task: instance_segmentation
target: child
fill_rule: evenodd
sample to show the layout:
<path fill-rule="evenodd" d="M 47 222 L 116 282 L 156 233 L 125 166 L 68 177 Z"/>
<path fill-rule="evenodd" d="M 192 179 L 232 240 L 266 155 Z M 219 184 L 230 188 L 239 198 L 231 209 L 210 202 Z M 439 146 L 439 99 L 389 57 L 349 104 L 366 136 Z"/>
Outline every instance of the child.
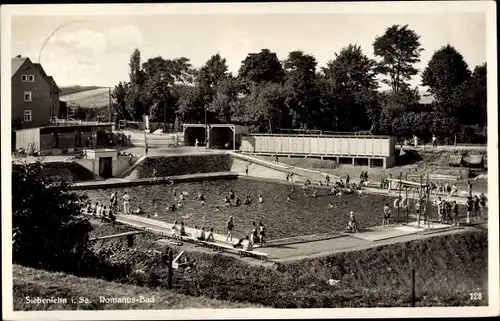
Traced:
<path fill-rule="evenodd" d="M 205 239 L 205 231 L 204 227 L 202 227 L 197 238 L 200 241 L 204 241 Z"/>
<path fill-rule="evenodd" d="M 487 200 L 483 192 L 482 194 L 481 192 L 480 197 L 480 209 L 481 215 L 482 217 L 485 213 L 486 207 L 486 202 Z"/>
<path fill-rule="evenodd" d="M 210 230 L 207 236 L 206 241 L 209 242 L 215 242 L 214 236 L 213 233 L 213 228 L 210 228 Z"/>
<path fill-rule="evenodd" d="M 474 204 L 475 218 L 476 220 L 479 219 L 480 211 L 480 200 L 478 196 L 476 195 L 474 198 Z"/>
<path fill-rule="evenodd" d="M 254 243 L 258 240 L 258 236 L 256 224 L 255 222 L 252 222 L 253 227 L 252 225 L 251 236 L 251 242 Z"/>
<path fill-rule="evenodd" d="M 231 243 L 232 241 L 232 231 L 234 227 L 233 216 L 230 216 L 228 220 L 226 225 L 227 229 L 227 230 L 226 243 L 229 239 Z"/>
<path fill-rule="evenodd" d="M 265 243 L 265 239 L 266 231 L 265 227 L 262 222 L 259 222 L 259 230 L 260 246 L 263 247 Z"/>
<path fill-rule="evenodd" d="M 347 229 L 349 232 L 353 232 L 353 233 L 357 232 L 357 224 L 354 215 L 353 211 L 351 211 L 350 214 L 350 219 L 348 224 Z"/>
<path fill-rule="evenodd" d="M 465 206 L 466 206 L 467 216 L 466 221 L 468 225 L 470 223 L 471 213 L 473 209 L 474 203 L 473 198 L 469 196 Z"/>
<path fill-rule="evenodd" d="M 127 191 L 125 193 L 122 199 L 123 199 L 123 208 L 124 214 L 129 214 L 130 212 L 130 198 Z"/>
<path fill-rule="evenodd" d="M 459 225 L 458 216 L 458 206 L 456 202 L 457 201 L 453 201 L 451 205 L 452 225 Z"/>
<path fill-rule="evenodd" d="M 386 203 L 383 210 L 384 214 L 382 225 L 383 226 L 384 226 L 385 222 L 387 227 L 389 226 L 389 222 L 391 210 L 390 211 L 389 203 Z"/>
<path fill-rule="evenodd" d="M 187 233 L 185 231 L 184 222 L 181 222 L 181 225 L 179 231 L 179 235 L 182 236 L 187 236 Z"/>
<path fill-rule="evenodd" d="M 173 238 L 178 238 L 178 236 L 180 236 L 178 232 L 178 223 L 179 222 L 175 221 L 173 226 L 171 228 L 171 233 Z"/>

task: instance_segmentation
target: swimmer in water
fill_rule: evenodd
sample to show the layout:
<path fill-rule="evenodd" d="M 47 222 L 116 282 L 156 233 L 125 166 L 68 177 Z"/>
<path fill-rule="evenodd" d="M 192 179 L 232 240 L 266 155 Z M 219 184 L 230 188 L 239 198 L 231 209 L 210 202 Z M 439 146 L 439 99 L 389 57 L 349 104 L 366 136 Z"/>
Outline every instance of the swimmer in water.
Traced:
<path fill-rule="evenodd" d="M 293 192 L 294 192 L 295 187 L 293 186 L 292 186 L 290 191 Z"/>
<path fill-rule="evenodd" d="M 241 204 L 242 203 L 240 198 L 238 197 L 236 197 L 235 204 L 236 206 L 240 206 Z"/>
<path fill-rule="evenodd" d="M 249 196 L 248 196 L 245 198 L 244 205 L 249 205 L 251 202 L 251 200 Z"/>
<path fill-rule="evenodd" d="M 317 191 L 314 191 L 313 195 L 311 196 L 314 198 L 318 197 L 317 196 Z"/>
<path fill-rule="evenodd" d="M 216 211 L 220 211 L 220 209 L 218 205 L 216 207 Z"/>
<path fill-rule="evenodd" d="M 177 191 L 175 187 L 174 187 L 172 191 L 173 193 L 174 198 L 177 194 Z"/>
<path fill-rule="evenodd" d="M 290 195 L 288 195 L 286 200 L 288 201 L 286 202 L 291 202 L 291 198 Z"/>
<path fill-rule="evenodd" d="M 330 202 L 328 206 L 330 208 L 334 208 L 334 207 L 333 203 Z"/>
<path fill-rule="evenodd" d="M 229 192 L 230 198 L 231 200 L 235 199 L 235 194 L 233 190 L 231 188 Z"/>
<path fill-rule="evenodd" d="M 201 193 L 199 193 L 198 196 L 198 200 L 203 201 L 205 200 L 205 198 L 203 194 Z"/>
<path fill-rule="evenodd" d="M 205 201 L 203 200 L 201 200 L 200 203 L 203 207 L 205 205 Z"/>
<path fill-rule="evenodd" d="M 259 199 L 258 197 L 259 201 L 259 203 L 263 203 L 263 199 L 261 195 L 259 195 Z"/>

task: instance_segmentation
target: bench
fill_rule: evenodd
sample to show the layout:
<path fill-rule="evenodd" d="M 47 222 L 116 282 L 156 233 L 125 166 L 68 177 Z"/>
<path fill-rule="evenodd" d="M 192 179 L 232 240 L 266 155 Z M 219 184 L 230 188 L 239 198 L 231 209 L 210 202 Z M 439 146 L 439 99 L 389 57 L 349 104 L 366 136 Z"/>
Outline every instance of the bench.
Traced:
<path fill-rule="evenodd" d="M 207 247 L 214 249 L 212 250 L 217 250 L 220 252 L 224 252 L 222 251 L 227 250 L 236 253 L 240 256 L 253 256 L 260 257 L 263 262 L 267 261 L 267 256 L 268 258 L 269 254 L 255 251 L 247 251 L 240 248 L 234 248 L 234 246 L 230 245 L 213 242 L 200 241 L 196 241 L 196 243 L 200 244 Z"/>

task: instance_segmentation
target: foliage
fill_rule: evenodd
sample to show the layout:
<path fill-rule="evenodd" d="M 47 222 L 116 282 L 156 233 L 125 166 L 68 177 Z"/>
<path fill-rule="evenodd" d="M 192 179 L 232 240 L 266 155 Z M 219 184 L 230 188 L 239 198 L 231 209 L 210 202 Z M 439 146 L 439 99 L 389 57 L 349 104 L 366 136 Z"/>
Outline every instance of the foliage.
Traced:
<path fill-rule="evenodd" d="M 419 36 L 407 25 L 394 25 L 387 28 L 384 34 L 375 38 L 373 45 L 376 61 L 363 53 L 359 45 L 347 44 L 318 70 L 316 58 L 299 50 L 291 51 L 281 62 L 277 55 L 268 48 L 255 53 L 249 53 L 241 63 L 237 75 L 233 76 L 229 71 L 226 59 L 218 53 L 214 54 L 199 68 L 194 68 L 187 57 L 168 59 L 159 56 L 151 58 L 141 64 L 141 53 L 137 48 L 131 56 L 129 81 L 119 83 L 113 91 L 114 108 L 120 119 L 141 120 L 143 115 L 149 115 L 152 122 L 181 123 L 240 123 L 251 127 L 251 131 L 274 132 L 284 128 L 355 132 L 359 131 L 375 134 L 407 135 L 413 131 L 426 137 L 431 132 L 451 138 L 455 132 L 462 133 L 457 126 L 486 125 L 486 65 L 477 66 L 471 76 L 462 55 L 449 44 L 436 51 L 422 74 L 422 84 L 429 87 L 429 92 L 435 98 L 432 104 L 421 104 L 418 87 L 410 87 L 409 82 L 418 72 L 414 65 L 420 61 L 421 45 Z M 447 131 L 422 127 L 431 112 L 444 116 Z M 379 89 L 379 84 L 390 85 L 390 90 Z M 418 122 L 416 128 L 409 127 L 413 120 Z"/>
<path fill-rule="evenodd" d="M 13 165 L 12 174 L 12 196 L 13 252 L 13 262 L 36 268 L 41 268 L 51 270 L 62 270 L 72 265 L 79 265 L 87 249 L 88 234 L 91 230 L 91 226 L 87 219 L 80 215 L 80 209 L 85 198 L 69 190 L 68 182 L 54 183 L 44 172 L 42 162 L 29 163 Z"/>
<path fill-rule="evenodd" d="M 381 36 L 377 36 L 373 44 L 375 55 L 381 58 L 377 67 L 377 72 L 388 77 L 388 79 L 383 79 L 382 82 L 390 86 L 394 92 L 399 92 L 406 87 L 408 87 L 407 81 L 411 79 L 412 76 L 416 75 L 419 71 L 412 66 L 420 61 L 420 54 L 422 50 L 418 35 L 406 25 L 402 26 L 398 25 L 394 25 L 386 29 L 385 33 Z"/>
<path fill-rule="evenodd" d="M 245 87 L 247 91 L 251 88 L 252 84 L 257 84 L 265 82 L 275 82 L 279 83 L 282 82 L 285 74 L 282 66 L 278 58 L 276 53 L 272 52 L 268 49 L 263 49 L 258 53 L 249 53 L 245 59 L 243 60 L 240 68 L 238 74 L 239 79 Z"/>
<path fill-rule="evenodd" d="M 433 94 L 438 102 L 444 101 L 454 89 L 468 82 L 471 77 L 471 73 L 463 57 L 455 48 L 448 44 L 435 52 L 429 62 L 422 75 L 422 85 L 429 87 L 429 92 Z"/>

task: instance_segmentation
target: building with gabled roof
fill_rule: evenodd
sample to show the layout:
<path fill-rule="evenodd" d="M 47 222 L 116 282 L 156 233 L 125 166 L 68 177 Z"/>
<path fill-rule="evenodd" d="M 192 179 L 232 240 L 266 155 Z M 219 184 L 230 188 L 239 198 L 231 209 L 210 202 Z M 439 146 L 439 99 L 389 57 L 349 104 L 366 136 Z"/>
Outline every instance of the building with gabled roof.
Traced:
<path fill-rule="evenodd" d="M 58 114 L 59 106 L 59 95 L 61 91 L 52 77 L 47 75 L 41 64 L 32 62 L 28 57 L 17 56 L 11 59 L 11 89 L 12 97 L 11 105 L 13 129 L 30 128 L 48 126 L 51 124 L 51 119 Z"/>

